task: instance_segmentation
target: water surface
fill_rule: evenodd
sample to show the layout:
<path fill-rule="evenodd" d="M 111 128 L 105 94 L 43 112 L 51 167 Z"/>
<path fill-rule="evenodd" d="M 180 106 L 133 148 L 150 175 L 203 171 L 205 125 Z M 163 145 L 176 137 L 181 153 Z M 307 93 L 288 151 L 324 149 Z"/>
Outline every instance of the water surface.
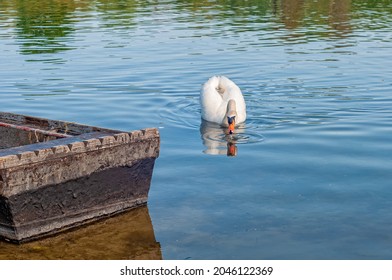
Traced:
<path fill-rule="evenodd" d="M 390 247 L 392 239 L 392 172 L 392 92 L 392 1 L 322 0 L 218 1 L 99 1 L 22 1 L 0 1 L 0 110 L 124 130 L 158 126 L 161 134 L 161 152 L 155 166 L 148 207 L 154 233 L 164 259 L 392 259 Z M 242 89 L 248 106 L 248 119 L 240 128 L 234 139 L 227 139 L 219 126 L 201 123 L 198 97 L 201 86 L 209 77 L 216 74 L 229 76 Z M 25 250 L 2 258 L 36 258 Z M 42 250 L 41 255 L 48 258 L 57 256 Z M 227 156 L 228 148 L 235 149 L 235 156 Z M 96 248 L 106 248 L 98 242 Z M 76 250 L 74 255 L 83 258 Z"/>

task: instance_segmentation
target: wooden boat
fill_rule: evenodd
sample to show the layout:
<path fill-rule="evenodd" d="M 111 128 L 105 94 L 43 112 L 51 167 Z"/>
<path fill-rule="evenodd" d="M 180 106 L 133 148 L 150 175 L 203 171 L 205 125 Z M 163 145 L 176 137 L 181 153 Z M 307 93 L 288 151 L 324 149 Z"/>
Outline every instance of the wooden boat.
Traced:
<path fill-rule="evenodd" d="M 0 112 L 0 236 L 7 240 L 18 242 L 22 242 L 53 234 L 131 209 L 147 203 L 149 189 L 155 161 L 159 154 L 160 138 L 158 129 L 150 128 L 129 132 L 120 131 L 68 122 Z"/>

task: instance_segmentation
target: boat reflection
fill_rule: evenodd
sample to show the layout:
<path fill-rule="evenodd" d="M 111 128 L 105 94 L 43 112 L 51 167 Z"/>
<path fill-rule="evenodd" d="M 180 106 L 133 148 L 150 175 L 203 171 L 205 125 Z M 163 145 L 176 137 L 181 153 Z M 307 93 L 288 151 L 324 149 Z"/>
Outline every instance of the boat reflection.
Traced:
<path fill-rule="evenodd" d="M 224 128 L 217 124 L 209 122 L 202 120 L 200 127 L 200 131 L 202 142 L 206 149 L 202 153 L 213 155 L 218 155 L 237 156 L 238 152 L 237 141 L 234 133 L 233 135 L 228 134 L 227 128 Z M 244 133 L 245 130 L 244 127 L 239 127 L 235 129 L 235 133 Z"/>
<path fill-rule="evenodd" d="M 160 244 L 156 241 L 154 232 L 147 206 L 143 206 L 93 224 L 52 237 L 18 245 L 2 241 L 0 243 L 0 259 L 18 260 L 19 259 L 50 259 L 65 260 L 74 259 L 78 260 L 89 259 L 99 260 L 104 259 L 118 260 L 123 259 L 158 260 L 162 259 Z"/>

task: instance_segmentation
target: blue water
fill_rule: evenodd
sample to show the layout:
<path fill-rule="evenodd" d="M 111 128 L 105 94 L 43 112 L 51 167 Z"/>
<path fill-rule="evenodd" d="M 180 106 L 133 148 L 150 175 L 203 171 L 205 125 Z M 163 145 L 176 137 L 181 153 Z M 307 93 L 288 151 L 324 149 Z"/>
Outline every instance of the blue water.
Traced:
<path fill-rule="evenodd" d="M 156 240 L 160 243 L 163 259 L 392 259 L 392 171 L 392 1 L 288 1 L 154 1 L 50 1 L 13 1 L 0 2 L 0 110 L 124 130 L 159 127 L 161 136 L 161 152 L 155 166 L 148 205 Z M 211 75 L 227 75 L 242 89 L 248 108 L 248 118 L 235 137 L 236 157 L 227 157 L 227 140 L 218 126 L 201 124 L 198 96 L 202 85 Z"/>

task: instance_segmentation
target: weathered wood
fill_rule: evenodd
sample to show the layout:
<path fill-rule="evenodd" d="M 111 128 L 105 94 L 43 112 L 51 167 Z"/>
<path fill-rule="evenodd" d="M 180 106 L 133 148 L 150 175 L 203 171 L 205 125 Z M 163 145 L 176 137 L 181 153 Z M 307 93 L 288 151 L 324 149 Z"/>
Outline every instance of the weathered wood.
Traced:
<path fill-rule="evenodd" d="M 1 127 L 12 128 L 20 130 L 43 134 L 44 135 L 52 136 L 58 138 L 65 138 L 72 137 L 72 135 L 70 135 L 59 133 L 48 131 L 43 130 L 29 127 L 25 126 L 17 125 L 1 122 L 0 121 L 0 125 Z"/>
<path fill-rule="evenodd" d="M 0 236 L 18 242 L 24 241 L 51 234 L 85 223 L 121 212 L 146 203 L 148 195 L 154 163 L 159 154 L 160 139 L 158 130 L 154 128 L 128 132 L 86 126 L 72 123 L 73 134 L 63 137 L 63 133 L 52 132 L 51 139 L 36 137 L 37 144 L 26 141 L 20 146 L 11 145 L 7 148 L 0 150 Z M 7 128 L 19 131 L 34 131 L 43 135 L 54 122 L 59 128 L 72 126 L 59 121 L 54 121 L 0 112 L 0 122 L 10 121 L 11 125 Z M 20 142 L 13 133 L 7 136 L 9 141 Z M 81 133 L 75 135 L 76 130 Z"/>

